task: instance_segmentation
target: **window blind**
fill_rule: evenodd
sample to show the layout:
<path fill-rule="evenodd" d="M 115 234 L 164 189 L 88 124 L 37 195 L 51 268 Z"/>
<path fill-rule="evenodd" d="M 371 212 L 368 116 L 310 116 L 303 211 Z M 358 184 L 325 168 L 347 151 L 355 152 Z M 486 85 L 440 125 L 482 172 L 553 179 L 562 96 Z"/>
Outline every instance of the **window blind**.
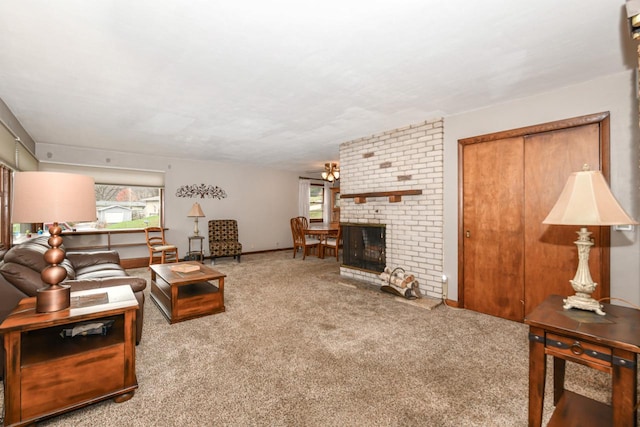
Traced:
<path fill-rule="evenodd" d="M 48 162 L 40 162 L 40 166 L 39 170 L 43 171 L 72 173 L 84 175 L 92 176 L 97 184 L 134 186 L 157 187 L 164 187 L 164 182 L 165 174 L 161 171 L 115 168 L 98 167 L 90 166 Z"/>

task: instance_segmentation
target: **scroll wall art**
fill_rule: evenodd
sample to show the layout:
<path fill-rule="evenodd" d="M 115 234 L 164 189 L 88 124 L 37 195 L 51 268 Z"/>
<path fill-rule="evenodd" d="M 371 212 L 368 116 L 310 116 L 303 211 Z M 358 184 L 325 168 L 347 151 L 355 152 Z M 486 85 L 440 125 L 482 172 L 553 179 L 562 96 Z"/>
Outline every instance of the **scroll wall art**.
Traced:
<path fill-rule="evenodd" d="M 207 197 L 210 198 L 222 199 L 227 197 L 226 192 L 221 188 L 217 186 L 212 185 L 198 184 L 192 185 L 184 185 L 179 187 L 176 192 L 176 197 L 194 198 L 198 197 L 203 198 Z"/>

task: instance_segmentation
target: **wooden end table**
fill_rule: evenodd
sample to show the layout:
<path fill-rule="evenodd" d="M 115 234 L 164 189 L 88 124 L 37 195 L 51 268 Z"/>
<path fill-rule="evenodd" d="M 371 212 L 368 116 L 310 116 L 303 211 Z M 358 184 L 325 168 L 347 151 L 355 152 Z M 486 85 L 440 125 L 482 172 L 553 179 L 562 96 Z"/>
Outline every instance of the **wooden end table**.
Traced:
<path fill-rule="evenodd" d="M 195 261 L 151 265 L 151 297 L 170 324 L 203 316 L 225 311 L 224 300 L 224 281 L 225 275 L 207 266 Z M 184 266 L 197 266 L 196 270 L 189 272 L 174 271 Z M 217 286 L 210 282 L 217 281 Z"/>
<path fill-rule="evenodd" d="M 203 244 L 204 240 L 204 236 L 188 236 L 188 249 L 187 256 L 192 261 L 196 256 L 198 261 L 203 262 L 204 260 L 204 246 Z M 196 246 L 195 241 L 199 244 Z"/>
<path fill-rule="evenodd" d="M 138 303 L 129 285 L 71 292 L 71 308 L 51 313 L 39 313 L 35 311 L 36 297 L 24 298 L 0 326 L 0 333 L 4 334 L 5 362 L 4 396 L 5 416 L 4 425 L 27 425 L 108 398 L 113 398 L 117 402 L 123 402 L 131 398 L 138 387 L 135 370 L 136 313 Z M 65 331 L 81 324 L 102 321 L 114 321 L 104 335 L 68 336 L 63 337 Z"/>
<path fill-rule="evenodd" d="M 612 425 L 617 427 L 636 426 L 637 380 L 637 356 L 640 351 L 640 310 L 608 304 L 604 304 L 605 316 L 583 310 L 564 310 L 562 297 L 555 295 L 549 297 L 525 318 L 525 323 L 530 326 L 529 339 L 530 343 L 529 400 L 529 426 L 541 426 L 546 372 L 546 355 L 553 355 L 554 371 L 554 403 L 556 407 L 548 426 L 563 426 Z M 612 406 L 604 404 L 564 389 L 565 369 L 566 361 L 574 362 L 610 374 L 612 378 Z"/>

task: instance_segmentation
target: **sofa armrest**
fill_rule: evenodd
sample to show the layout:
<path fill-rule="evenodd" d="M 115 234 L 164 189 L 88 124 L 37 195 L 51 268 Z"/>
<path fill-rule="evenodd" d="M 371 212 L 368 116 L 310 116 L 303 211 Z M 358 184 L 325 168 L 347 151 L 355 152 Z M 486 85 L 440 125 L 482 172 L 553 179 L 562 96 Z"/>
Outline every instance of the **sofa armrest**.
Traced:
<path fill-rule="evenodd" d="M 91 279 L 69 280 L 62 282 L 71 287 L 71 291 L 75 291 L 109 287 L 113 286 L 128 285 L 131 287 L 134 292 L 143 292 L 147 285 L 147 281 L 143 278 L 130 276 L 124 276 L 120 277 L 99 278 Z"/>
<path fill-rule="evenodd" d="M 37 290 L 46 286 L 48 286 L 42 281 L 40 272 L 21 264 L 11 262 L 9 263 L 4 263 L 0 269 L 2 279 L 8 282 L 20 291 L 28 296 L 36 296 Z"/>
<path fill-rule="evenodd" d="M 75 270 L 85 267 L 107 263 L 120 264 L 120 258 L 118 252 L 114 250 L 110 251 L 82 252 L 67 252 L 66 257 L 71 263 Z"/>
<path fill-rule="evenodd" d="M 22 299 L 28 297 L 28 295 L 24 293 L 5 280 L 1 275 L 0 277 L 0 322 L 2 322 L 18 304 Z"/>

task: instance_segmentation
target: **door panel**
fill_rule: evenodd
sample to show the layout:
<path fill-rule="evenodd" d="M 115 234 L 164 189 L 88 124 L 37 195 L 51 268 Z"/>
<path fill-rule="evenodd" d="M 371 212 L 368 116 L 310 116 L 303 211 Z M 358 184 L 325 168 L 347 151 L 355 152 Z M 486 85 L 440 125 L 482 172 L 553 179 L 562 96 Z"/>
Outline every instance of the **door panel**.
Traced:
<path fill-rule="evenodd" d="M 595 114 L 459 140 L 460 171 L 459 274 L 459 302 L 462 307 L 496 316 L 519 321 L 549 295 L 556 294 L 567 296 L 574 293 L 569 282 L 574 276 L 579 262 L 575 242 L 579 226 L 563 226 L 545 225 L 541 223 L 555 203 L 570 174 L 580 170 L 585 163 L 609 176 L 609 112 Z M 595 244 L 591 249 L 589 263 L 591 275 L 598 286 L 593 296 L 597 299 L 609 296 L 609 227 L 589 227 Z"/>
<path fill-rule="evenodd" d="M 524 176 L 525 229 L 524 234 L 525 268 L 525 314 L 530 312 L 549 295 L 556 294 L 567 296 L 574 293 L 569 281 L 574 277 L 578 262 L 577 248 L 573 242 L 577 239 L 578 226 L 545 225 L 541 223 L 554 205 L 570 174 L 582 170 L 582 165 L 586 163 L 594 170 L 600 169 L 600 161 L 599 124 L 587 125 L 526 136 L 524 146 L 525 153 Z M 599 247 L 601 227 L 589 227 L 596 244 L 591 250 L 589 262 L 593 279 L 598 284 L 601 280 L 600 273 L 601 255 Z M 596 299 L 600 297 L 600 289 L 593 295 Z"/>
<path fill-rule="evenodd" d="M 467 145 L 463 149 L 463 207 L 464 295 L 465 307 L 475 311 L 519 321 L 523 318 L 524 279 L 523 238 L 523 199 L 522 195 L 523 179 L 523 139 L 519 137 Z"/>

